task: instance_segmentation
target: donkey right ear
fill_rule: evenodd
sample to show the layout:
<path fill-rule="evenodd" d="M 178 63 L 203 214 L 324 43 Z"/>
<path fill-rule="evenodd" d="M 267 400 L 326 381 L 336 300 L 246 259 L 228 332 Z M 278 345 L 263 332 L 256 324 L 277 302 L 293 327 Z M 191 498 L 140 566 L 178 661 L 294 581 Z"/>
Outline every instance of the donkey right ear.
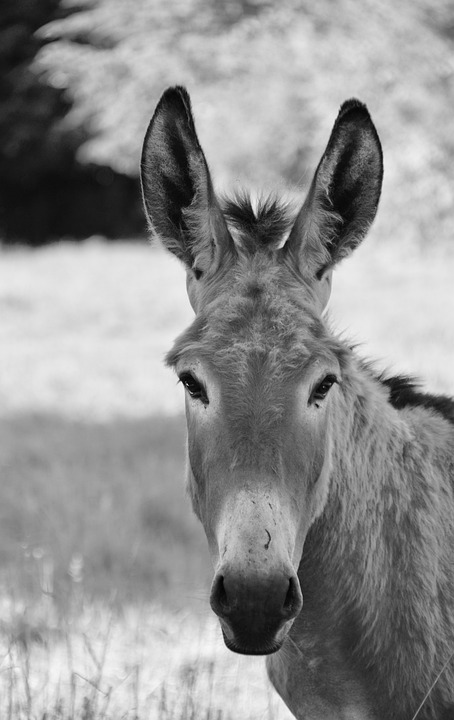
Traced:
<path fill-rule="evenodd" d="M 353 99 L 343 103 L 333 128 L 328 144 L 317 169 L 304 205 L 297 217 L 284 249 L 285 253 L 291 253 L 309 274 L 319 279 L 338 262 L 349 254 L 360 244 L 375 216 L 380 196 L 383 173 L 382 151 L 378 135 L 365 105 Z"/>
<path fill-rule="evenodd" d="M 215 196 L 207 164 L 196 134 L 189 96 L 184 87 L 170 88 L 162 95 L 148 128 L 144 141 L 141 163 L 141 177 L 144 205 L 151 229 L 161 240 L 166 248 L 184 262 L 187 268 L 192 270 L 196 279 L 215 266 L 226 249 L 234 252 L 234 244 Z"/>

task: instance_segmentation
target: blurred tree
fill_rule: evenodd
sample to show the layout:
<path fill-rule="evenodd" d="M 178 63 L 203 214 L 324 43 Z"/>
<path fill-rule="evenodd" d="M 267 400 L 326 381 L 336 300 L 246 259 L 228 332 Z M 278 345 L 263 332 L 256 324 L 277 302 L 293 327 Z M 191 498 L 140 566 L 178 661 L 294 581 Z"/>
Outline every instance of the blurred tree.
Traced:
<path fill-rule="evenodd" d="M 70 151 L 69 142 L 62 143 L 62 133 L 57 121 L 68 112 L 70 104 L 64 97 L 63 91 L 49 86 L 32 70 L 31 63 L 43 43 L 36 38 L 35 31 L 42 25 L 63 14 L 59 7 L 59 0 L 3 0 L 0 10 L 0 178 L 27 183 L 33 183 L 42 170 L 52 168 L 61 163 L 61 156 Z M 73 144 L 78 144 L 75 138 Z"/>
<path fill-rule="evenodd" d="M 164 3 L 160 0 L 96 0 L 82 12 L 50 23 L 43 31 L 51 42 L 38 53 L 37 65 L 47 73 L 50 83 L 62 81 L 73 99 L 72 123 L 90 128 L 90 135 L 77 152 L 81 161 L 100 163 L 135 177 L 138 173 L 140 149 L 146 126 L 162 90 L 169 84 L 186 84 L 191 91 L 200 137 L 219 184 L 241 177 L 262 187 L 284 181 L 306 185 L 327 139 L 339 104 L 353 95 L 368 103 L 385 146 L 385 189 L 378 227 L 382 235 L 401 235 L 414 242 L 447 238 L 451 232 L 450 216 L 454 202 L 454 178 L 452 116 L 454 101 L 454 60 L 449 36 L 450 0 L 439 0 L 436 12 L 431 0 L 366 0 L 360 3 L 355 0 L 279 0 L 174 0 Z"/>
<path fill-rule="evenodd" d="M 114 173 L 111 168 L 81 167 L 76 161 L 76 151 L 89 136 L 84 124 L 65 123 L 71 102 L 64 88 L 64 82 L 49 84 L 43 74 L 34 64 L 34 59 L 46 40 L 37 36 L 37 30 L 48 22 L 67 20 L 80 10 L 77 6 L 63 8 L 59 0 L 2 0 L 0 13 L 0 238 L 27 240 L 36 244 L 52 236 L 71 235 L 82 236 L 99 232 L 115 235 L 123 231 L 131 231 L 131 212 L 135 205 L 134 232 L 142 227 L 138 206 L 138 185 L 128 177 L 122 178 Z M 111 189 L 118 197 L 120 185 L 125 191 L 130 202 L 121 218 L 111 216 L 106 198 Z M 117 197 L 116 212 L 120 210 Z"/>
<path fill-rule="evenodd" d="M 146 126 L 163 89 L 170 84 L 186 84 L 191 92 L 201 141 L 221 187 L 240 177 L 263 187 L 282 181 L 307 185 L 330 130 L 339 104 L 354 95 L 368 104 L 383 140 L 385 153 L 385 187 L 378 227 L 383 236 L 395 236 L 397 217 L 399 235 L 414 241 L 448 238 L 451 232 L 450 217 L 454 203 L 454 134 L 452 130 L 452 108 L 454 104 L 454 67 L 452 35 L 452 0 L 415 0 L 362 0 L 279 0 L 127 0 L 65 0 L 61 0 L 58 10 L 38 32 L 41 45 L 33 63 L 33 72 L 42 78 L 63 102 L 72 102 L 68 113 L 57 127 L 71 140 L 77 162 L 87 167 L 96 179 L 95 167 L 107 169 L 126 187 L 119 197 L 129 197 L 122 211 L 132 206 L 137 187 L 126 189 L 127 176 L 135 183 L 138 175 L 140 149 Z M 53 134 L 52 149 L 59 146 Z"/>

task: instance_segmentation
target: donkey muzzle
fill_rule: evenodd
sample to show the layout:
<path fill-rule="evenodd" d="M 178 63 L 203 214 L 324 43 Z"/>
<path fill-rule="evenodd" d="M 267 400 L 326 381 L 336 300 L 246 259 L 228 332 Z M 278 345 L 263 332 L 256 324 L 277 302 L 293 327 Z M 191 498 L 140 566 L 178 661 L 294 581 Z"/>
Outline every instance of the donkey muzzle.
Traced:
<path fill-rule="evenodd" d="M 292 622 L 301 610 L 303 601 L 299 581 L 293 570 L 268 573 L 264 578 L 253 574 L 247 574 L 229 567 L 221 567 L 215 576 L 212 587 L 210 601 L 212 609 L 219 616 L 226 646 L 232 651 L 249 655 L 265 655 L 275 652 L 279 649 Z"/>

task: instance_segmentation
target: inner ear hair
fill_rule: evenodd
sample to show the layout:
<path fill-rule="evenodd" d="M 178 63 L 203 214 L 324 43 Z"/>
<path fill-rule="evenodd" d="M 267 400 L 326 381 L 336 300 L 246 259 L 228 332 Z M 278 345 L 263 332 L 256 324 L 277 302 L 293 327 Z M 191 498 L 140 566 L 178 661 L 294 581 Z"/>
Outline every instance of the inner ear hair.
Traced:
<path fill-rule="evenodd" d="M 151 229 L 159 237 L 166 248 L 175 255 L 189 268 L 196 266 L 204 272 L 215 265 L 214 260 L 219 258 L 226 249 L 232 250 L 233 244 L 224 217 L 216 199 L 207 163 L 197 136 L 188 93 L 183 87 L 176 87 L 166 90 L 158 104 L 146 134 L 142 154 L 141 175 L 144 204 Z"/>
<path fill-rule="evenodd" d="M 365 105 L 356 100 L 349 100 L 342 105 L 324 153 L 317 168 L 305 202 L 295 221 L 284 250 L 292 254 L 303 268 L 320 280 L 327 268 L 331 267 L 357 247 L 365 236 L 375 216 L 380 196 L 383 173 L 382 151 L 378 135 Z"/>

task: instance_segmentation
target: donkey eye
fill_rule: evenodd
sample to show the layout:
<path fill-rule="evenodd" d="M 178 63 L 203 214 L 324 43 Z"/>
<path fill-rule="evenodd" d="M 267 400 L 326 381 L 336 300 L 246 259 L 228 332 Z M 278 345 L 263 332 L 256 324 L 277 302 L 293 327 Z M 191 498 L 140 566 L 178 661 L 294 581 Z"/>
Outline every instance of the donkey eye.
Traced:
<path fill-rule="evenodd" d="M 314 404 L 318 407 L 317 403 L 324 400 L 333 384 L 338 382 L 338 381 L 335 375 L 330 374 L 325 377 L 314 389 L 311 395 L 309 400 L 309 404 Z"/>
<path fill-rule="evenodd" d="M 208 398 L 205 389 L 201 383 L 190 373 L 183 373 L 179 378 L 191 397 L 195 399 L 201 400 L 204 404 L 208 404 Z"/>

